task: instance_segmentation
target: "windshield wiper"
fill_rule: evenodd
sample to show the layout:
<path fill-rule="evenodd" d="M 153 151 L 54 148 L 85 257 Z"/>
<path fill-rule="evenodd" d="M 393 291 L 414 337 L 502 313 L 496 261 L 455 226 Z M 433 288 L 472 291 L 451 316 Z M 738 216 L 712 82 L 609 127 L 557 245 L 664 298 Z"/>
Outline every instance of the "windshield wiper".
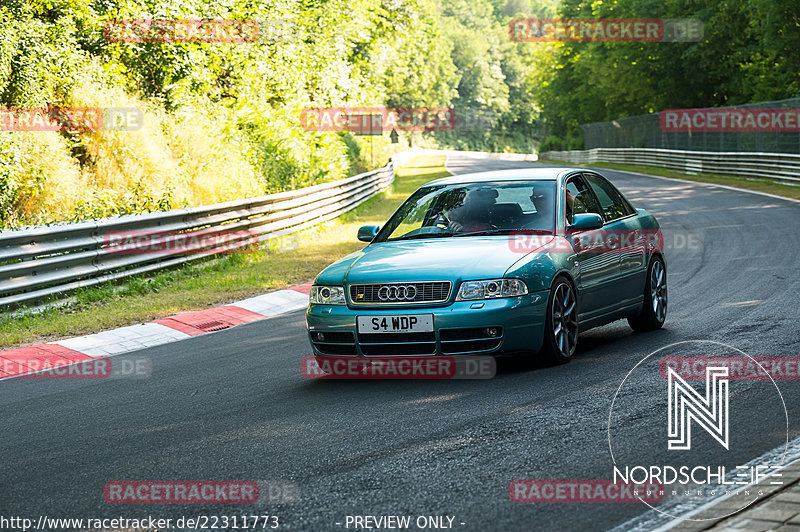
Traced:
<path fill-rule="evenodd" d="M 458 233 L 453 236 L 457 237 L 472 236 L 498 235 L 507 235 L 518 230 L 513 229 L 491 229 L 493 230 L 473 231 L 475 232 Z"/>
<path fill-rule="evenodd" d="M 411 235 L 406 235 L 393 239 L 389 239 L 389 241 L 409 240 L 414 239 L 434 238 L 438 238 L 454 236 L 453 233 L 446 232 L 444 233 L 419 233 Z"/>
<path fill-rule="evenodd" d="M 528 229 L 492 229 L 486 230 L 461 233 L 452 233 L 448 232 L 438 233 L 417 233 L 412 235 L 408 235 L 386 240 L 393 241 L 432 238 L 455 237 L 481 236 L 500 235 L 509 235 L 513 233 L 551 235 L 554 233 L 550 230 Z"/>
<path fill-rule="evenodd" d="M 468 236 L 504 235 L 509 235 L 514 233 L 519 234 L 529 234 L 552 235 L 553 231 L 549 230 L 529 229 L 494 229 L 490 230 L 486 230 L 464 233 L 457 233 L 453 236 L 459 237 Z"/>

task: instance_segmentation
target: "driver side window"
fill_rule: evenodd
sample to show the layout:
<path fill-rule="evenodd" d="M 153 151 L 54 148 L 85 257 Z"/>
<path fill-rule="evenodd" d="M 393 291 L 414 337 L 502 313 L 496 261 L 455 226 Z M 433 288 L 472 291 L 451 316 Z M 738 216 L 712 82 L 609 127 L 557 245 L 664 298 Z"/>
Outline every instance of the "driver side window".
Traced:
<path fill-rule="evenodd" d="M 606 221 L 612 221 L 635 213 L 635 211 L 630 205 L 612 185 L 605 179 L 597 175 L 586 173 L 585 176 L 599 202 L 602 209 L 602 213 Z"/>
<path fill-rule="evenodd" d="M 566 192 L 565 204 L 566 220 L 567 224 L 572 224 L 573 220 L 574 214 L 589 213 L 595 213 L 604 216 L 601 209 L 582 177 L 578 176 L 573 176 L 568 180 L 565 188 Z"/>

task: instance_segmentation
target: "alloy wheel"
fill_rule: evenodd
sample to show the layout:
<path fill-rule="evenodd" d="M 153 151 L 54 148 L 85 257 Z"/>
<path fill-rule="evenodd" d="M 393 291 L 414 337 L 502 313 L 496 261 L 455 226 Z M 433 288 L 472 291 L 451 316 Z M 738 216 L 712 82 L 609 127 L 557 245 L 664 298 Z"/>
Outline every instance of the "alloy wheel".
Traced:
<path fill-rule="evenodd" d="M 666 273 L 662 263 L 659 261 L 654 261 L 651 270 L 650 276 L 651 302 L 654 314 L 661 323 L 665 320 L 667 308 L 667 286 Z"/>
<path fill-rule="evenodd" d="M 561 355 L 568 358 L 573 354 L 577 341 L 578 331 L 577 310 L 576 299 L 572 288 L 567 282 L 558 285 L 553 298 L 551 311 L 554 340 L 555 344 Z"/>

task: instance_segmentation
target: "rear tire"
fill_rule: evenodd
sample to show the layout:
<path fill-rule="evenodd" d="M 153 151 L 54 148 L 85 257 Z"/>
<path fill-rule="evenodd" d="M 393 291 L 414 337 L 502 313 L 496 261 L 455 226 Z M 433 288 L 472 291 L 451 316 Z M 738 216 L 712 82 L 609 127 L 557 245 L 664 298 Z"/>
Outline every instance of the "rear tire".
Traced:
<path fill-rule="evenodd" d="M 662 327 L 666 319 L 668 299 L 666 268 L 663 259 L 656 255 L 652 259 L 648 267 L 647 277 L 644 290 L 644 300 L 642 310 L 638 316 L 628 318 L 628 323 L 634 330 L 643 332 L 656 330 Z"/>
<path fill-rule="evenodd" d="M 570 282 L 564 277 L 557 277 L 552 286 L 548 300 L 545 333 L 543 340 L 542 353 L 551 364 L 564 364 L 570 361 L 575 352 L 578 334 L 577 303 L 577 298 L 575 290 Z"/>

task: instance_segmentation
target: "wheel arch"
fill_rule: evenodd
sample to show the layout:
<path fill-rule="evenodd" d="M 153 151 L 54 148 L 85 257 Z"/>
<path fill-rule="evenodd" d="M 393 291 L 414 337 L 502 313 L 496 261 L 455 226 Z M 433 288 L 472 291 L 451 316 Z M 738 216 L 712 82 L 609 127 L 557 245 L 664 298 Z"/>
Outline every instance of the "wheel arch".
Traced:
<path fill-rule="evenodd" d="M 555 273 L 552 277 L 548 290 L 550 292 L 552 292 L 554 284 L 559 277 L 565 278 L 571 284 L 572 288 L 575 293 L 576 299 L 578 303 L 578 308 L 580 309 L 582 297 L 582 293 L 578 288 L 578 284 L 570 271 L 565 269 L 561 269 Z"/>

